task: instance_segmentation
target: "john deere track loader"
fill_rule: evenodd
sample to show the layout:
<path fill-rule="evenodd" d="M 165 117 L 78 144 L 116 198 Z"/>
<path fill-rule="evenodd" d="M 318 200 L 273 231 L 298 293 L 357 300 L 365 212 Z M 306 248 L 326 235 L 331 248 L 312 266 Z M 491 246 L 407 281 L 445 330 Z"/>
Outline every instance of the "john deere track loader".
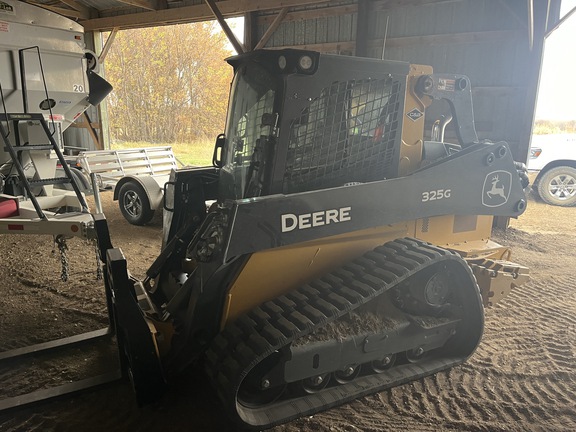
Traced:
<path fill-rule="evenodd" d="M 521 176 L 506 143 L 479 142 L 474 128 L 470 82 L 464 75 L 434 74 L 430 67 L 388 61 L 324 55 L 303 50 L 254 51 L 227 60 L 235 69 L 225 133 L 218 137 L 212 167 L 177 170 L 165 188 L 164 247 L 142 282 L 130 277 L 121 250 L 107 250 L 107 284 L 125 367 L 142 404 L 160 396 L 168 378 L 190 364 L 204 369 L 232 420 L 258 430 L 325 409 L 380 390 L 429 375 L 465 361 L 477 347 L 483 333 L 483 308 L 528 277 L 526 268 L 507 262 L 510 251 L 490 240 L 493 215 L 518 217 L 526 208 Z M 435 124 L 431 140 L 424 141 L 425 110 L 434 100 L 444 100 L 451 111 L 446 120 Z M 451 116 L 459 143 L 443 143 L 443 129 Z"/>

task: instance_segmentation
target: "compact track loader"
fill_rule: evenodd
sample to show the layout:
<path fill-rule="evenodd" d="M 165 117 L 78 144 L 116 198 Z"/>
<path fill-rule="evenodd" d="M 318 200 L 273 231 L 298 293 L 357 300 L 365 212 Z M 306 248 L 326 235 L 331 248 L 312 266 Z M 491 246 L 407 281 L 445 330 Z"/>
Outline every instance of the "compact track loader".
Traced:
<path fill-rule="evenodd" d="M 142 282 L 131 278 L 121 250 L 101 248 L 107 255 L 106 282 L 125 372 L 130 376 L 140 404 L 154 400 L 162 393 L 170 376 L 191 365 L 204 368 L 231 419 L 246 427 L 262 429 L 446 369 L 465 361 L 475 350 L 483 333 L 483 306 L 493 303 L 527 278 L 527 269 L 507 261 L 511 251 L 490 240 L 493 216 L 517 217 L 526 209 L 522 167 L 515 163 L 506 143 L 479 142 L 474 127 L 470 80 L 462 75 L 434 74 L 430 67 L 397 62 L 327 55 L 297 50 L 249 52 L 227 60 L 235 69 L 225 133 L 217 138 L 212 167 L 176 170 L 165 188 L 164 247 Z M 434 100 L 444 100 L 451 112 L 444 120 L 433 123 L 432 139 L 424 141 L 425 112 Z M 452 119 L 458 144 L 443 143 L 444 127 Z"/>

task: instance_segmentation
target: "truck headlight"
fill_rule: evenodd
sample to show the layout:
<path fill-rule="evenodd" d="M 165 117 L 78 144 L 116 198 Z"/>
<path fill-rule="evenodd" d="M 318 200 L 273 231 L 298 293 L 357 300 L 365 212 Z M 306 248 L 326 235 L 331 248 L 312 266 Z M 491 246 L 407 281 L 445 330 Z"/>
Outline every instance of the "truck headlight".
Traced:
<path fill-rule="evenodd" d="M 530 151 L 530 159 L 534 159 L 537 158 L 541 155 L 542 149 L 538 148 L 531 148 Z"/>

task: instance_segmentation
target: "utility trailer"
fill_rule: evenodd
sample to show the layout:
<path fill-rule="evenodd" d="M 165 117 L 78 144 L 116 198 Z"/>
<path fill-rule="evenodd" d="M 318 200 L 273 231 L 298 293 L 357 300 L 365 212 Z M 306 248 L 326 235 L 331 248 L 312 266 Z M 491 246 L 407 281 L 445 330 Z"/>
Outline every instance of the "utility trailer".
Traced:
<path fill-rule="evenodd" d="M 170 146 L 114 150 L 83 151 L 78 154 L 77 165 L 85 175 L 94 174 L 97 178 L 98 186 L 103 189 L 114 188 L 114 200 L 118 200 L 120 210 L 127 221 L 135 225 L 143 225 L 151 220 L 156 210 L 162 208 L 162 204 L 164 185 L 168 182 L 171 171 L 178 169 L 177 160 Z"/>

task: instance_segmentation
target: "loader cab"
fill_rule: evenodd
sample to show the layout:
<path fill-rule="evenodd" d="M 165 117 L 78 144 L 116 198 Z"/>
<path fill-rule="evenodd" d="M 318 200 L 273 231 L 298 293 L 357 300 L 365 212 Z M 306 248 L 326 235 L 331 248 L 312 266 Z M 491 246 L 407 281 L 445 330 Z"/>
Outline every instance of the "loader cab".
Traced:
<path fill-rule="evenodd" d="M 440 142 L 439 151 L 423 144 L 425 112 L 434 99 L 448 99 L 459 134 L 461 144 L 477 142 L 473 119 L 470 86 L 455 85 L 462 82 L 469 83 L 466 77 L 454 75 L 434 75 L 431 67 L 400 62 L 324 54 L 302 50 L 287 49 L 283 50 L 257 50 L 226 59 L 234 69 L 225 132 L 217 138 L 212 166 L 178 171 L 170 183 L 174 185 L 165 196 L 166 208 L 174 210 L 164 217 L 164 245 L 191 219 L 195 230 L 210 212 L 205 209 L 214 202 L 224 211 L 249 200 L 272 195 L 288 195 L 374 182 L 406 176 L 437 160 L 450 154 Z M 464 112 L 464 122 L 458 122 L 456 110 L 460 118 Z"/>
<path fill-rule="evenodd" d="M 219 178 L 219 200 L 238 200 L 274 194 L 287 194 L 341 186 L 352 183 L 376 181 L 397 176 L 405 89 L 410 65 L 399 62 L 386 62 L 384 69 L 381 61 L 325 55 L 314 52 L 288 49 L 275 51 L 256 51 L 229 58 L 228 62 L 235 68 L 235 74 L 231 89 L 224 141 L 217 165 L 221 168 Z"/>

